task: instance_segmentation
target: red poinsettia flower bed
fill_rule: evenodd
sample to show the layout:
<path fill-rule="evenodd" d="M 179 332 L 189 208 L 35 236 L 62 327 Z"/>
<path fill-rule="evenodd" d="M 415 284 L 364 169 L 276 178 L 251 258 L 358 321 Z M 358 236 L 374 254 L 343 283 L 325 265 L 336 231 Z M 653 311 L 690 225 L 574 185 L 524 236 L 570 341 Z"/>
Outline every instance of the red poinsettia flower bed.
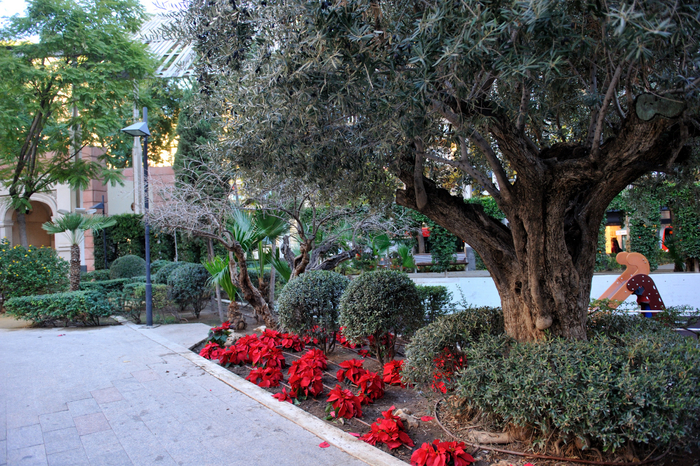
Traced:
<path fill-rule="evenodd" d="M 393 414 L 394 405 L 388 410 L 382 412 L 383 417 L 378 419 L 371 426 L 370 432 L 359 438 L 372 445 L 379 443 L 384 443 L 391 449 L 395 449 L 403 445 L 411 447 L 415 446 L 413 442 L 405 431 L 405 428 L 401 419 Z"/>
<path fill-rule="evenodd" d="M 306 397 L 310 396 L 314 397 L 318 395 L 323 391 L 322 374 L 322 367 L 327 364 L 325 355 L 320 351 L 322 358 L 311 350 L 298 360 L 293 362 L 290 367 L 288 373 L 288 381 L 292 391 L 300 396 Z"/>
<path fill-rule="evenodd" d="M 208 342 L 202 349 L 199 354 L 201 356 L 207 359 L 219 359 L 216 357 L 216 353 L 221 350 L 221 346 L 214 342 Z"/>
<path fill-rule="evenodd" d="M 330 391 L 327 410 L 326 410 L 332 418 L 341 418 L 350 419 L 354 417 L 362 417 L 361 402 L 360 398 L 347 389 L 343 389 L 340 385 L 336 385 L 334 389 Z"/>
<path fill-rule="evenodd" d="M 293 403 L 294 399 L 298 396 L 297 395 L 294 391 L 287 392 L 286 388 L 283 388 L 281 392 L 272 395 L 273 397 L 277 399 L 281 402 L 285 402 Z"/>
<path fill-rule="evenodd" d="M 349 359 L 351 360 L 343 361 L 338 365 L 342 368 L 337 371 L 336 376 L 339 382 L 343 382 L 347 378 L 352 384 L 358 385 L 359 379 L 363 375 L 367 372 L 363 367 L 363 361 L 356 359 Z"/>
<path fill-rule="evenodd" d="M 279 386 L 281 379 L 282 381 L 283 375 L 281 369 L 277 367 L 258 367 L 252 369 L 246 379 L 261 387 L 266 388 L 275 387 Z"/>
<path fill-rule="evenodd" d="M 303 342 L 298 335 L 289 333 L 284 333 L 280 335 L 278 343 L 279 346 L 284 349 L 289 350 L 296 352 L 300 352 L 304 350 L 305 346 Z"/>
<path fill-rule="evenodd" d="M 376 373 L 366 371 L 359 379 L 357 384 L 360 389 L 358 395 L 363 404 L 367 404 L 379 398 L 383 397 L 385 392 L 384 388 L 384 384 L 380 376 Z"/>
<path fill-rule="evenodd" d="M 431 444 L 423 443 L 421 447 L 413 452 L 411 459 L 411 465 L 416 466 L 467 466 L 471 464 L 475 461 L 473 457 L 465 451 L 465 444 L 462 442 L 441 442 L 438 438 Z"/>

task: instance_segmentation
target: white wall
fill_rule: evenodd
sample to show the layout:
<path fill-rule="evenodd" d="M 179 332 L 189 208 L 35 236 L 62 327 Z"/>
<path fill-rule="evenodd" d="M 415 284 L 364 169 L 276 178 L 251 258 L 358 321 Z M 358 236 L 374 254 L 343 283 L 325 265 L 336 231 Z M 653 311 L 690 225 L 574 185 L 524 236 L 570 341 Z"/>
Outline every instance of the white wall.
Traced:
<path fill-rule="evenodd" d="M 495 307 L 500 306 L 500 299 L 493 280 L 489 277 L 449 277 L 445 278 L 413 278 L 415 284 L 430 285 L 444 285 L 453 293 L 453 302 L 461 302 L 460 289 L 467 303 L 476 306 L 490 306 Z M 653 273 L 649 275 L 654 281 L 666 306 L 682 306 L 687 305 L 693 308 L 700 308 L 700 273 Z M 592 284 L 591 297 L 598 298 L 613 282 L 619 275 L 605 274 L 603 275 L 594 275 Z M 631 295 L 625 302 L 634 304 L 637 299 Z"/>

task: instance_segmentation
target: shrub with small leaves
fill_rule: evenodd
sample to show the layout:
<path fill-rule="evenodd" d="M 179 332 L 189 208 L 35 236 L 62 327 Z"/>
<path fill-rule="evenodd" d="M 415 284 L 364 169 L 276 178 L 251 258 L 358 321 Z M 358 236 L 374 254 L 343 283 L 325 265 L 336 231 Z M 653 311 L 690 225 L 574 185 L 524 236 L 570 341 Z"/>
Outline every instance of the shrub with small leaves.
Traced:
<path fill-rule="evenodd" d="M 10 298 L 5 304 L 6 309 L 8 314 L 17 318 L 34 322 L 34 324 L 43 326 L 58 323 L 65 325 L 73 324 L 88 325 L 99 325 L 100 319 L 111 316 L 116 308 L 102 295 L 93 291 L 74 291 L 45 295 L 40 295 Z"/>
<path fill-rule="evenodd" d="M 151 275 L 153 275 L 157 273 L 161 268 L 167 265 L 173 263 L 170 261 L 161 259 L 152 262 L 150 267 L 151 271 Z"/>
<path fill-rule="evenodd" d="M 209 282 L 210 274 L 203 265 L 189 263 L 179 267 L 170 274 L 167 285 L 170 289 L 170 298 L 178 304 L 181 311 L 190 305 L 196 318 L 199 318 L 200 314 L 211 294 Z"/>
<path fill-rule="evenodd" d="M 156 284 L 167 284 L 171 273 L 178 268 L 189 263 L 187 262 L 172 262 L 162 266 L 152 277 L 152 282 Z"/>
<path fill-rule="evenodd" d="M 1 239 L 0 244 L 0 311 L 7 299 L 14 297 L 55 293 L 68 289 L 69 263 L 58 256 L 56 251 L 50 248 L 30 246 L 28 249 L 21 246 L 11 246 L 7 239 Z"/>
<path fill-rule="evenodd" d="M 319 270 L 307 272 L 293 279 L 285 286 L 278 302 L 278 311 L 281 326 L 287 330 L 301 335 L 316 338 L 319 346 L 326 353 L 330 352 L 335 348 L 336 335 L 338 331 L 338 310 L 341 297 L 349 282 L 347 278 L 335 272 Z"/>
<path fill-rule="evenodd" d="M 100 270 L 96 270 L 87 272 L 81 274 L 81 283 L 86 282 L 103 281 L 110 280 L 110 273 L 108 269 L 104 269 Z"/>
<path fill-rule="evenodd" d="M 648 444 L 663 447 L 679 440 L 688 435 L 700 417 L 700 399 L 697 395 L 697 384 L 700 379 L 700 346 L 695 339 L 683 337 L 670 330 L 648 333 L 633 332 L 614 335 L 596 334 L 588 341 L 572 341 L 561 339 L 524 343 L 518 343 L 505 336 L 486 335 L 462 349 L 469 363 L 459 372 L 455 394 L 473 409 L 485 414 L 502 427 L 516 426 L 530 430 L 533 442 L 572 443 L 577 439 L 589 441 L 591 448 L 613 451 L 629 443 Z"/>
<path fill-rule="evenodd" d="M 457 362 L 463 350 L 484 334 L 499 335 L 504 332 L 503 316 L 500 308 L 481 307 L 483 308 L 469 308 L 454 314 L 440 317 L 434 322 L 422 328 L 415 334 L 406 348 L 406 356 L 403 366 L 403 376 L 405 381 L 425 388 L 436 382 L 443 382 L 446 369 L 454 371 L 457 367 L 453 367 Z M 436 364 L 436 359 L 444 361 L 440 367 Z M 454 357 L 446 357 L 445 350 Z"/>
<path fill-rule="evenodd" d="M 146 271 L 146 263 L 144 259 L 135 255 L 127 255 L 120 257 L 113 262 L 110 267 L 110 279 L 129 278 L 145 275 Z"/>
<path fill-rule="evenodd" d="M 422 326 L 424 319 L 424 311 L 419 294 L 413 281 L 404 273 L 386 270 L 364 273 L 352 281 L 341 298 L 340 313 L 340 323 L 344 328 L 345 337 L 357 343 L 364 338 L 373 337 L 374 344 L 372 349 L 381 363 L 393 359 L 395 339 L 390 337 L 391 347 L 383 347 L 380 343 L 388 333 L 409 335 Z"/>

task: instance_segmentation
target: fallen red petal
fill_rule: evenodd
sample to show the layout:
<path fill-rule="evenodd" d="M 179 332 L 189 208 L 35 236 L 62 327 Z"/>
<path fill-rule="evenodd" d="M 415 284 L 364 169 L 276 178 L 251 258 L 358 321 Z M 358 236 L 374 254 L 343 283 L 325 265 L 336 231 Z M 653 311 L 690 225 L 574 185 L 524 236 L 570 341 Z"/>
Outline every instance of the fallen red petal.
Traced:
<path fill-rule="evenodd" d="M 430 416 L 424 416 L 420 418 L 422 420 L 420 421 L 427 422 L 432 421 L 434 418 Z"/>
<path fill-rule="evenodd" d="M 358 437 L 359 439 L 360 435 L 359 433 L 349 432 L 349 434 L 355 437 Z"/>
<path fill-rule="evenodd" d="M 320 443 L 319 446 L 321 448 L 326 448 L 330 447 L 330 444 L 329 443 L 324 441 L 325 442 Z"/>

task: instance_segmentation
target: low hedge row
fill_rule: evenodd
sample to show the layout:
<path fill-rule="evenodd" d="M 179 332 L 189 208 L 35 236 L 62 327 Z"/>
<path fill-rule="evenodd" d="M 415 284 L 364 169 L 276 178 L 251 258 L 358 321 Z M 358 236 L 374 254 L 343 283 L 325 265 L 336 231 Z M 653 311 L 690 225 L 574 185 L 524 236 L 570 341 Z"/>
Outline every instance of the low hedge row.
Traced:
<path fill-rule="evenodd" d="M 94 291 L 76 291 L 53 294 L 28 296 L 12 298 L 4 304 L 8 314 L 19 319 L 32 321 L 35 325 L 44 326 L 59 323 L 66 325 L 72 324 L 93 325 L 99 325 L 99 319 L 112 315 L 115 310 L 114 306 L 101 293 Z"/>

